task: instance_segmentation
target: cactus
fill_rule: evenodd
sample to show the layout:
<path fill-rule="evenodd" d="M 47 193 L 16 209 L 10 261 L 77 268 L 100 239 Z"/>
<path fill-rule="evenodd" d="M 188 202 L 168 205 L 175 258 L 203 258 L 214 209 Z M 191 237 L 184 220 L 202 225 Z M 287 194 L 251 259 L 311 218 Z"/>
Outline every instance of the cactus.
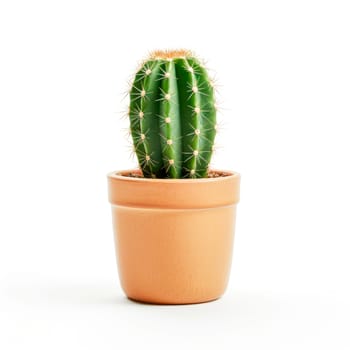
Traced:
<path fill-rule="evenodd" d="M 163 178 L 200 178 L 208 176 L 208 165 L 212 155 L 213 145 L 216 133 L 216 112 L 213 86 L 206 70 L 194 56 L 188 51 L 180 50 L 176 51 L 159 51 L 153 52 L 136 73 L 130 92 L 130 104 L 129 111 L 130 127 L 135 151 L 144 177 Z"/>

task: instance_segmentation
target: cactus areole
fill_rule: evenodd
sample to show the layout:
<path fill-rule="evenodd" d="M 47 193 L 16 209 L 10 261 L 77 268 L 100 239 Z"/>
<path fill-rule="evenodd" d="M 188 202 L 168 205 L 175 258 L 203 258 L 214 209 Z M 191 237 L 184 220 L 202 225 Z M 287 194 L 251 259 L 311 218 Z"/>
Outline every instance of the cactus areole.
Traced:
<path fill-rule="evenodd" d="M 134 147 L 143 176 L 149 178 L 202 178 L 208 176 L 208 166 L 211 158 L 216 131 L 216 112 L 213 86 L 206 70 L 197 58 L 193 57 L 192 53 L 184 50 L 176 51 L 157 51 L 152 53 L 148 59 L 144 61 L 135 76 L 130 92 L 130 103 L 129 112 L 130 126 Z"/>

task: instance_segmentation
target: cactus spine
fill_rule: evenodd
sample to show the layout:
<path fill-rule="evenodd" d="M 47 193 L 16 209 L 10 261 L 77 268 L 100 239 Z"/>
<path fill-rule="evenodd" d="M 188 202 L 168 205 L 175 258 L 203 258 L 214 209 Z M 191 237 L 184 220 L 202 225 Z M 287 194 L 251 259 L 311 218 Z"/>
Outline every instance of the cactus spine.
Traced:
<path fill-rule="evenodd" d="M 211 158 L 216 131 L 216 111 L 213 87 L 206 71 L 197 59 L 190 53 L 186 51 L 158 51 L 153 53 L 149 59 L 144 62 L 136 74 L 130 93 L 130 103 L 129 114 L 131 133 L 135 150 L 144 177 L 169 178 L 199 178 L 206 177 L 208 172 L 208 165 Z"/>

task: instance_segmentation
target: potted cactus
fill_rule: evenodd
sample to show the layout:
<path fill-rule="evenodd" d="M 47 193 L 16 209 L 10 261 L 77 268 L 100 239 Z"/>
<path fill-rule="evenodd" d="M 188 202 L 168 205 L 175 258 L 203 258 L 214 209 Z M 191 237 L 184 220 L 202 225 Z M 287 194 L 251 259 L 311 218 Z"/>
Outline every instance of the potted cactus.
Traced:
<path fill-rule="evenodd" d="M 236 208 L 239 198 L 239 174 L 233 172 L 209 169 L 216 132 L 216 112 L 214 90 L 206 70 L 190 51 L 177 50 L 173 51 L 155 51 L 144 61 L 135 76 L 130 92 L 129 118 L 132 138 L 140 169 L 117 171 L 108 174 L 109 198 L 112 208 L 116 252 L 122 288 L 130 299 L 151 303 L 168 304 L 183 304 L 204 302 L 217 299 L 224 293 L 228 280 L 232 254 Z"/>

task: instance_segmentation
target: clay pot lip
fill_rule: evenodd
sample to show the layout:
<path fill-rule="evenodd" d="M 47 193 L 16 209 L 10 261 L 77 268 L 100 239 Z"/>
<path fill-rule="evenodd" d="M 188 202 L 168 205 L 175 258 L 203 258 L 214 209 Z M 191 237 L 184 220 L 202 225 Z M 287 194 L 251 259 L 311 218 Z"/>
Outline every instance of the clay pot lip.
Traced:
<path fill-rule="evenodd" d="M 227 175 L 220 177 L 192 179 L 160 179 L 133 177 L 127 176 L 133 173 L 136 174 L 141 174 L 141 170 L 127 170 L 115 171 L 108 174 L 109 194 L 109 201 L 114 205 L 129 207 L 150 208 L 181 209 L 194 209 L 211 208 L 231 205 L 239 202 L 240 175 L 236 172 L 213 169 L 211 171 Z"/>
<path fill-rule="evenodd" d="M 198 178 L 194 179 L 190 178 L 171 179 L 167 178 L 166 179 L 162 178 L 147 178 L 131 177 L 124 174 L 135 173 L 141 174 L 140 169 L 128 169 L 126 170 L 113 171 L 107 174 L 107 177 L 112 180 L 114 179 L 118 181 L 135 182 L 150 183 L 155 184 L 157 183 L 162 184 L 166 183 L 167 184 L 172 184 L 170 183 L 176 184 L 187 183 L 185 184 L 193 183 L 191 184 L 198 183 L 203 183 L 222 182 L 231 181 L 235 178 L 240 178 L 240 173 L 227 170 L 210 169 L 210 172 L 212 172 L 226 175 L 212 178 Z"/>

